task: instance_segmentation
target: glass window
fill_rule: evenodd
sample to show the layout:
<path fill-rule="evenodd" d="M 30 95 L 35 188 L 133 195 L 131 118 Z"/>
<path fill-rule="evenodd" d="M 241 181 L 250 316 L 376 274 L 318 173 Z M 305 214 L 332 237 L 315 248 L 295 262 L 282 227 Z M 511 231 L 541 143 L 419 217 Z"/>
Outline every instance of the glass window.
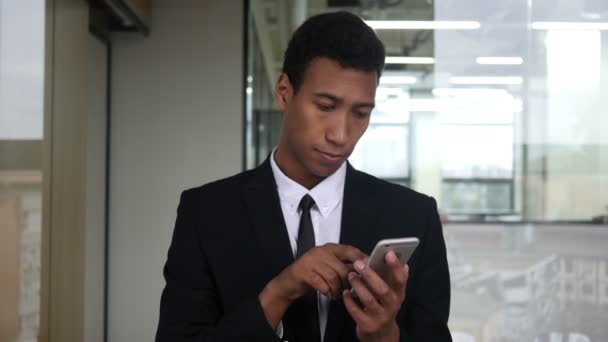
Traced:
<path fill-rule="evenodd" d="M 405 179 L 409 177 L 408 142 L 408 127 L 404 125 L 370 124 L 369 128 L 360 141 L 350 158 L 350 161 L 354 167 L 383 178 L 394 179 Z"/>
<path fill-rule="evenodd" d="M 366 132 L 357 145 L 349 160 L 355 168 L 398 183 L 409 183 L 410 168 L 409 152 L 410 144 L 409 126 L 410 114 L 408 104 L 411 95 L 405 88 L 383 85 L 378 88 L 376 96 L 376 106 L 370 118 L 370 124 Z"/>
<path fill-rule="evenodd" d="M 43 108 L 44 28 L 44 1 L 38 0 L 17 1 L 13 0 L 3 0 L 0 4 L 0 140 L 41 140 L 43 135 L 43 122 L 42 118 Z"/>
<path fill-rule="evenodd" d="M 447 180 L 443 182 L 442 191 L 442 196 L 444 199 L 444 210 L 449 213 L 457 214 L 476 215 L 509 214 L 512 207 L 512 183 L 509 181 L 488 181 L 478 180 L 474 181 L 456 180 Z"/>
<path fill-rule="evenodd" d="M 0 275 L 0 341 L 37 341 L 40 317 L 40 294 L 42 186 L 43 92 L 44 81 L 45 0 L 1 0 L 0 5 Z"/>
<path fill-rule="evenodd" d="M 441 131 L 441 141 L 442 153 L 441 157 L 443 178 L 451 178 L 472 179 L 477 178 L 496 179 L 512 179 L 513 167 L 513 126 L 463 125 L 443 125 Z"/>

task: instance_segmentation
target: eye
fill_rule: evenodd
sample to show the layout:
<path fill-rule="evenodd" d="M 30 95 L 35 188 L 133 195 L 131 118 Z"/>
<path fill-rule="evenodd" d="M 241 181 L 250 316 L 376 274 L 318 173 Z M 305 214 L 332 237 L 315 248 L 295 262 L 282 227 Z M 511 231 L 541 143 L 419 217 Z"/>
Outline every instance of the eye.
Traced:
<path fill-rule="evenodd" d="M 334 108 L 334 106 L 333 105 L 329 105 L 320 103 L 317 103 L 317 106 L 321 111 L 328 112 L 332 111 Z"/>
<path fill-rule="evenodd" d="M 370 114 L 366 112 L 356 111 L 354 111 L 354 114 L 359 118 L 364 118 L 368 116 Z"/>

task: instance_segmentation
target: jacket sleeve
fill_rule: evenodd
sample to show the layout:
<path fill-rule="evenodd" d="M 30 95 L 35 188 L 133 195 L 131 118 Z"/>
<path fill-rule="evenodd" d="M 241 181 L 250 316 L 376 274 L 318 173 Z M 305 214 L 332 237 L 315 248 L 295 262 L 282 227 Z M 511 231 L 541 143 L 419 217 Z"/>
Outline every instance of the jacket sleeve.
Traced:
<path fill-rule="evenodd" d="M 238 341 L 280 341 L 276 333 L 267 322 L 262 308 L 256 295 L 246 299 L 237 307 L 225 312 L 222 307 L 218 290 L 205 253 L 200 242 L 199 232 L 204 232 L 204 227 L 199 227 L 193 208 L 205 208 L 204 203 L 196 203 L 191 189 L 182 193 L 172 240 L 164 270 L 166 285 L 161 296 L 160 315 L 156 336 L 156 342 L 185 342 Z"/>
<path fill-rule="evenodd" d="M 398 315 L 401 333 L 401 341 L 414 342 L 420 341 L 429 342 L 439 342 L 452 341 L 449 329 L 447 325 L 450 307 L 450 278 L 446 253 L 446 248 L 442 228 L 437 209 L 436 201 L 431 197 L 427 206 L 427 213 L 426 228 L 418 248 L 419 255 L 416 268 L 411 268 L 408 283 L 404 308 Z"/>

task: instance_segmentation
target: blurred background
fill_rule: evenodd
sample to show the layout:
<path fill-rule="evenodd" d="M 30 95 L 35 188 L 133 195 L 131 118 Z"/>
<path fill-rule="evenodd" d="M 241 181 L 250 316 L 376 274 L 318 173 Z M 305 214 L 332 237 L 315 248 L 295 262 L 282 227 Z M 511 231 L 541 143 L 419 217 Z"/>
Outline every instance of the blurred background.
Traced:
<path fill-rule="evenodd" d="M 349 161 L 358 169 L 436 197 L 443 222 L 452 279 L 452 306 L 449 324 L 455 341 L 608 342 L 608 111 L 608 2 L 604 0 L 232 0 L 0 0 L 0 341 L 151 341 L 156 331 L 163 272 L 180 191 L 258 166 L 277 143 L 282 118 L 271 97 L 290 35 L 307 17 L 327 11 L 348 10 L 362 17 L 386 45 L 387 57 L 369 127 Z"/>

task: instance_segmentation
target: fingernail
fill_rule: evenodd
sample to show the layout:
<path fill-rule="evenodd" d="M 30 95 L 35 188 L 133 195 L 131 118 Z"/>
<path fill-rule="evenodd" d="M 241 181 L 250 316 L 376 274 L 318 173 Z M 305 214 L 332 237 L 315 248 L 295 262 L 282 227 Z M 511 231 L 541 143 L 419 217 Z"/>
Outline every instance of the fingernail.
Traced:
<path fill-rule="evenodd" d="M 394 262 L 397 261 L 397 258 L 394 252 L 392 250 L 387 253 L 387 258 L 390 262 Z"/>
<path fill-rule="evenodd" d="M 356 273 L 352 272 L 351 271 L 348 275 L 348 279 L 349 281 L 355 278 L 356 277 Z"/>
<path fill-rule="evenodd" d="M 354 266 L 358 271 L 362 271 L 365 267 L 365 265 L 361 260 L 357 260 L 356 262 L 355 260 Z"/>

